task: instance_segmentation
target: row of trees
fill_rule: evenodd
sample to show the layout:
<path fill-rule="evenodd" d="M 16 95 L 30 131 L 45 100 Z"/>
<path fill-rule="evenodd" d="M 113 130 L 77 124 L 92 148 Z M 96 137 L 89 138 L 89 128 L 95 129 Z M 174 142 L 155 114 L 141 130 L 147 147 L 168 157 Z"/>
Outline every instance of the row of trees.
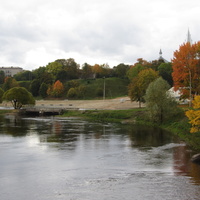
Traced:
<path fill-rule="evenodd" d="M 156 61 L 148 62 L 142 59 L 138 59 L 138 61 L 133 65 L 127 65 L 122 63 L 112 68 L 110 68 L 107 64 L 101 65 L 96 64 L 92 66 L 86 63 L 85 63 L 80 70 L 80 65 L 76 63 L 74 59 L 71 58 L 66 60 L 64 59 L 60 59 L 50 63 L 44 67 L 40 67 L 32 71 L 24 71 L 17 74 L 12 77 L 4 77 L 4 75 L 1 71 L 0 75 L 0 79 L 2 86 L 3 90 L 6 91 L 11 88 L 19 86 L 25 87 L 29 91 L 31 92 L 34 97 L 40 96 L 44 98 L 48 96 L 57 98 L 61 97 L 74 98 L 83 98 L 83 94 L 85 90 L 85 85 L 81 85 L 75 80 L 82 79 L 91 79 L 107 77 L 115 77 L 132 80 L 137 74 L 137 73 L 143 69 L 153 69 L 157 71 L 159 75 L 161 75 L 172 86 L 172 75 L 171 77 L 172 68 L 170 63 L 164 63 L 161 61 Z"/>

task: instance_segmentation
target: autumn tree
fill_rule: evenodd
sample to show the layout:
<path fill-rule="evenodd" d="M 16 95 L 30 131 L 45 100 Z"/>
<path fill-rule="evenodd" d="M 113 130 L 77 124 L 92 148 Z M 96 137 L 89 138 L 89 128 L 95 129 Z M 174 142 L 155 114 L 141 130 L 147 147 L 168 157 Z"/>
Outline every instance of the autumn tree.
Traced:
<path fill-rule="evenodd" d="M 145 99 L 147 111 L 148 111 L 148 116 L 150 120 L 157 123 L 161 123 L 166 120 L 179 113 L 179 109 L 177 108 L 177 104 L 174 98 L 169 95 L 168 91 L 170 87 L 170 85 L 161 77 L 158 78 L 150 83 L 146 91 Z"/>
<path fill-rule="evenodd" d="M 200 78 L 199 80 L 200 74 L 200 67 L 199 63 L 200 59 L 199 55 L 200 49 L 200 42 L 192 44 L 188 42 L 180 46 L 179 49 L 174 52 L 174 57 L 172 61 L 173 72 L 172 74 L 174 83 L 174 87 L 176 91 L 177 89 L 181 90 L 184 96 L 187 97 L 189 96 L 189 90 L 191 89 L 192 94 L 199 94 L 200 92 L 200 86 L 199 88 L 200 82 Z"/>
<path fill-rule="evenodd" d="M 13 88 L 12 88 L 6 91 L 3 95 L 2 99 L 7 101 L 11 101 L 11 102 L 13 105 L 14 109 L 19 109 L 24 105 L 29 104 L 33 104 L 33 105 L 35 104 L 35 100 L 30 92 L 28 92 L 25 88 L 21 87 L 15 87 Z"/>
<path fill-rule="evenodd" d="M 148 88 L 149 84 L 157 78 L 158 78 L 158 73 L 155 71 L 151 69 L 146 69 L 139 72 L 139 75 L 132 79 L 131 83 L 129 84 L 128 91 L 129 96 L 131 100 L 131 101 L 135 101 L 139 102 L 139 107 L 141 107 L 141 103 L 145 101 L 144 98 L 145 92 L 146 94 L 146 89 Z"/>
<path fill-rule="evenodd" d="M 186 113 L 185 113 L 189 120 L 189 122 L 192 126 L 192 128 L 190 130 L 191 133 L 199 132 L 200 130 L 200 96 L 198 95 L 196 96 L 195 97 L 192 103 L 193 103 L 193 109 L 186 111 Z"/>
<path fill-rule="evenodd" d="M 62 96 L 64 91 L 64 87 L 62 83 L 58 80 L 53 84 L 53 85 L 49 87 L 48 92 L 47 90 L 48 95 L 56 97 L 61 97 Z"/>

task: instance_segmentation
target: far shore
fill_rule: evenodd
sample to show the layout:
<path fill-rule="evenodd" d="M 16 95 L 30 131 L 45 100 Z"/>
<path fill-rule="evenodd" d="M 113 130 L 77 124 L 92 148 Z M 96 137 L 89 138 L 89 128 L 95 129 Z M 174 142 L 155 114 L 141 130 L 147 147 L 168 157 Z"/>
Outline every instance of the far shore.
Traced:
<path fill-rule="evenodd" d="M 130 98 L 128 97 L 123 97 L 119 98 L 102 100 L 66 100 L 36 100 L 36 102 L 35 106 L 40 107 L 57 107 L 62 108 L 77 109 L 81 109 L 85 110 L 89 109 L 94 110 L 92 109 L 103 110 L 125 110 L 139 107 L 139 103 L 137 102 L 131 102 Z M 9 102 L 3 102 L 0 106 L 1 107 L 12 107 L 12 104 Z"/>

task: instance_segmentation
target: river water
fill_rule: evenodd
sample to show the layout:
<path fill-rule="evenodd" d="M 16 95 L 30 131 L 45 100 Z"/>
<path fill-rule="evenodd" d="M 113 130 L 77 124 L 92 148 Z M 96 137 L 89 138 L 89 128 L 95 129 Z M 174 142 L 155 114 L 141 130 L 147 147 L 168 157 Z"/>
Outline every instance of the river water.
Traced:
<path fill-rule="evenodd" d="M 191 149 L 168 132 L 156 128 L 141 126 L 133 126 L 116 124 L 94 123 L 75 118 L 22 118 L 14 116 L 5 115 L 0 117 L 0 199 L 3 200 L 112 200 L 142 200 L 146 199 L 151 200 L 189 200 L 200 199 L 200 166 L 190 162 L 191 157 L 194 153 Z"/>

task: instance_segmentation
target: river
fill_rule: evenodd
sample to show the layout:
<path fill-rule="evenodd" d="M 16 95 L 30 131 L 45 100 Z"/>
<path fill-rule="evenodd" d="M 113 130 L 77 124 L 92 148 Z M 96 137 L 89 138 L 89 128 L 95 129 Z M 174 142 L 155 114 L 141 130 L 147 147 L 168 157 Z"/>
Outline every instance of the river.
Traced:
<path fill-rule="evenodd" d="M 77 118 L 57 118 L 53 117 L 45 118 L 23 118 L 12 115 L 0 116 L 0 199 L 3 200 L 110 200 L 152 200 L 191 200 L 200 199 L 200 166 L 195 164 L 190 161 L 191 157 L 194 153 L 186 144 L 180 141 L 170 133 L 157 128 L 141 126 L 135 126 L 106 123 L 97 123 L 85 121 Z"/>

